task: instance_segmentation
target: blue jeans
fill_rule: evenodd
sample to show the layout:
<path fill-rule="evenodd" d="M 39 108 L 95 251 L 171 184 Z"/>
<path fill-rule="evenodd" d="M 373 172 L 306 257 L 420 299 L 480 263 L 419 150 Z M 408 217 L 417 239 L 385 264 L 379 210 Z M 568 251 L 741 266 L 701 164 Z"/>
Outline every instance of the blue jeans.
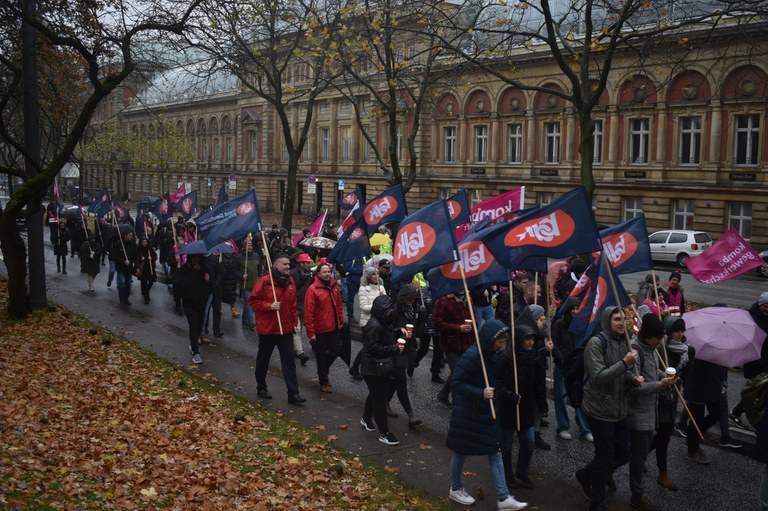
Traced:
<path fill-rule="evenodd" d="M 247 324 L 253 325 L 255 323 L 255 319 L 254 312 L 248 304 L 248 299 L 250 296 L 251 290 L 241 290 L 241 294 L 244 302 L 242 320 Z"/>
<path fill-rule="evenodd" d="M 504 500 L 510 495 L 506 483 L 502 460 L 500 451 L 488 455 L 490 472 L 494 483 L 498 500 Z M 451 490 L 457 490 L 463 487 L 462 479 L 463 467 L 467 456 L 454 452 L 453 453 L 450 464 L 451 486 Z"/>
<path fill-rule="evenodd" d="M 557 432 L 566 431 L 570 430 L 570 421 L 566 404 L 566 399 L 563 374 L 561 369 L 555 364 L 554 371 L 554 386 L 553 390 L 554 394 L 553 398 L 556 418 L 557 422 Z M 574 416 L 580 430 L 581 436 L 591 432 L 581 408 L 576 408 Z"/>
<path fill-rule="evenodd" d="M 109 262 L 108 283 L 109 284 L 111 285 L 116 269 L 115 263 L 114 261 L 110 259 Z"/>
<path fill-rule="evenodd" d="M 534 441 L 535 433 L 532 425 L 530 428 L 519 431 L 519 432 L 512 428 L 502 428 L 503 456 L 509 456 L 508 463 L 511 470 L 511 455 L 515 435 L 516 433 L 520 444 L 518 452 L 517 463 L 517 474 L 522 475 L 528 475 L 534 449 Z M 509 476 L 514 475 L 510 472 Z"/>
<path fill-rule="evenodd" d="M 132 274 L 128 273 L 120 272 L 116 272 L 117 280 L 117 284 L 118 296 L 121 303 L 124 303 L 128 301 L 130 294 L 132 279 Z"/>
<path fill-rule="evenodd" d="M 474 307 L 475 317 L 479 329 L 484 322 L 488 320 L 495 319 L 495 313 L 492 305 L 487 305 L 485 306 L 478 306 Z"/>

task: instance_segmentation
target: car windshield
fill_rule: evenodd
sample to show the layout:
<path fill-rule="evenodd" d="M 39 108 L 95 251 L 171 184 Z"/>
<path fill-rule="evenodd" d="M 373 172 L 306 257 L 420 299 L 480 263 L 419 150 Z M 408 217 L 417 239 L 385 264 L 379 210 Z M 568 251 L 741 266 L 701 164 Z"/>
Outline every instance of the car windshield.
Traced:
<path fill-rule="evenodd" d="M 694 233 L 694 239 L 696 243 L 708 243 L 712 241 L 712 240 L 708 234 L 703 232 L 696 232 L 698 233 Z"/>

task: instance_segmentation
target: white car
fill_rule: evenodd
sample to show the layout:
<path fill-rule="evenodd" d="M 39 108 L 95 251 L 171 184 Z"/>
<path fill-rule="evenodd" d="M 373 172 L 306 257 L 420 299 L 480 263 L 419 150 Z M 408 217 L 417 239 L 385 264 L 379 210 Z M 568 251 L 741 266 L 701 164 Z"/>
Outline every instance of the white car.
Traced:
<path fill-rule="evenodd" d="M 649 235 L 649 240 L 650 248 L 653 260 L 675 262 L 682 267 L 686 266 L 686 260 L 688 257 L 701 255 L 702 251 L 711 246 L 712 240 L 708 234 L 702 231 L 680 230 L 666 230 L 655 232 Z"/>

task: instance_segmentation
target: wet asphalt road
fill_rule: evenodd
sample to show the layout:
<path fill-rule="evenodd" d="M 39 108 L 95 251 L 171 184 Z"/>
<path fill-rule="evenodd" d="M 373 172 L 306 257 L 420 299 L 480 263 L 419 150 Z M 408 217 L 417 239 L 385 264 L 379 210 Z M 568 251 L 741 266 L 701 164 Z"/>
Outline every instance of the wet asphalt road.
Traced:
<path fill-rule="evenodd" d="M 328 396 L 319 392 L 313 359 L 305 367 L 297 366 L 302 392 L 309 400 L 304 408 L 286 405 L 278 358 L 274 354 L 269 379 L 273 400 L 261 403 L 288 416 L 326 436 L 334 435 L 339 446 L 382 465 L 396 468 L 405 482 L 441 497 L 447 496 L 449 451 L 443 446 L 450 413 L 433 399 L 440 386 L 430 382 L 429 363 L 422 363 L 410 381 L 409 392 L 414 408 L 425 423 L 417 430 L 409 430 L 400 406 L 394 402 L 394 408 L 402 413 L 400 418 L 391 420 L 390 428 L 401 440 L 401 445 L 393 448 L 378 443 L 374 433 L 366 433 L 358 425 L 366 392 L 365 383 L 352 381 L 343 362 L 336 362 L 330 373 L 335 392 Z M 164 285 L 157 283 L 152 291 L 152 304 L 142 304 L 138 282 L 133 283 L 132 308 L 121 308 L 118 304 L 116 288 L 106 288 L 106 266 L 96 280 L 96 294 L 87 293 L 85 276 L 79 273 L 79 260 L 69 259 L 68 275 L 57 274 L 53 254 L 48 246 L 46 267 L 49 300 L 60 303 L 129 338 L 176 364 L 190 368 L 186 320 L 173 312 L 172 300 Z M 705 448 L 713 463 L 707 467 L 686 461 L 684 440 L 674 436 L 670 449 L 670 473 L 681 490 L 672 494 L 656 485 L 655 457 L 649 457 L 646 484 L 648 495 L 664 510 L 758 510 L 757 494 L 763 466 L 748 457 L 749 445 L 737 453 L 715 447 L 720 433 L 714 427 L 710 432 L 713 438 Z M 554 411 L 550 400 L 551 427 L 542 430 L 545 439 L 553 445 L 550 451 L 536 450 L 532 465 L 533 490 L 512 490 L 513 495 L 530 503 L 531 509 L 555 510 L 586 509 L 587 504 L 571 474 L 592 456 L 592 445 L 578 438 L 575 423 L 571 430 L 575 440 L 566 441 L 555 438 Z M 226 389 L 251 399 L 255 399 L 255 384 L 252 373 L 257 344 L 256 334 L 243 328 L 240 319 L 231 318 L 225 304 L 222 322 L 224 338 L 203 349 L 205 364 L 196 370 L 213 374 Z M 465 465 L 465 487 L 475 495 L 481 490 L 486 496 L 473 509 L 495 509 L 486 460 L 476 457 Z M 610 510 L 628 510 L 629 493 L 627 467 L 616 472 L 618 490 L 607 502 Z M 752 281 L 739 292 L 738 281 L 734 279 L 735 291 L 728 291 L 752 304 L 758 288 L 766 289 L 766 281 Z M 737 401 L 742 379 L 740 372 L 731 372 L 729 391 L 731 406 Z M 703 292 L 712 301 L 718 296 L 716 286 Z M 753 437 L 733 431 L 732 436 L 748 441 Z M 462 508 L 445 499 L 446 510 Z M 353 342 L 353 356 L 360 347 L 359 342 Z M 631 275 L 627 282 L 636 282 L 641 278 Z M 686 274 L 683 285 L 694 279 Z M 697 293 L 690 284 L 689 297 Z M 668 271 L 662 270 L 659 275 L 668 276 Z M 635 286 L 627 285 L 628 290 L 635 291 Z"/>

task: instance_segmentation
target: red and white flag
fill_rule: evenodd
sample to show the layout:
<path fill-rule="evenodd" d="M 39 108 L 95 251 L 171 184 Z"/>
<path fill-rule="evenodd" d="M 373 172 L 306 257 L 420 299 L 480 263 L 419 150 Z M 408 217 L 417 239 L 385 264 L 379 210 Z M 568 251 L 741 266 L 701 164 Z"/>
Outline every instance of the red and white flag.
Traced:
<path fill-rule="evenodd" d="M 307 228 L 313 237 L 318 237 L 320 233 L 328 212 L 326 208 L 316 219 L 311 225 Z M 292 237 L 293 247 L 297 246 L 299 242 L 304 237 L 303 230 Z"/>
<path fill-rule="evenodd" d="M 686 265 L 691 274 L 698 280 L 706 284 L 711 284 L 730 279 L 763 265 L 763 262 L 759 255 L 732 226 L 715 242 L 698 256 L 690 257 L 686 260 Z"/>

